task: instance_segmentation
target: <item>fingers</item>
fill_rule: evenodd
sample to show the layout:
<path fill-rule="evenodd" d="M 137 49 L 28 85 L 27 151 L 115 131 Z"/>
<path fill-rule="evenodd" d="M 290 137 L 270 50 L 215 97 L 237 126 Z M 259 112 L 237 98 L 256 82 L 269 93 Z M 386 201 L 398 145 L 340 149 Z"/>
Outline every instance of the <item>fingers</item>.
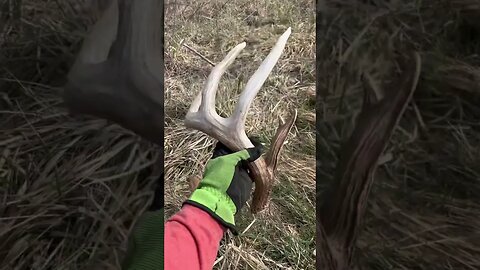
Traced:
<path fill-rule="evenodd" d="M 228 155 L 234 153 L 233 151 L 232 151 L 222 143 L 218 141 L 213 151 L 212 159 L 221 156 Z"/>
<path fill-rule="evenodd" d="M 247 160 L 248 162 L 252 162 L 259 158 L 262 155 L 263 151 L 263 145 L 257 137 L 251 136 L 253 137 L 249 137 L 250 140 L 254 146 L 255 147 L 246 149 L 249 155 L 249 157 L 243 157 L 243 155 L 235 155 L 238 159 L 238 161 L 243 160 Z M 242 151 L 236 152 L 235 152 L 231 150 L 222 143 L 218 141 L 213 151 L 212 158 L 213 159 L 221 156 L 230 155 L 241 152 Z"/>
<path fill-rule="evenodd" d="M 263 146 L 259 147 L 257 147 L 245 149 L 247 150 L 249 154 L 249 159 L 248 157 L 247 161 L 252 162 L 258 159 L 262 154 Z"/>
<path fill-rule="evenodd" d="M 257 137 L 251 136 L 253 137 L 249 137 L 250 140 L 254 146 L 253 148 L 248 148 L 247 150 L 249 153 L 250 154 L 250 158 L 247 159 L 247 161 L 252 162 L 259 158 L 262 155 L 264 147 L 262 143 L 260 141 L 258 137 Z"/>
<path fill-rule="evenodd" d="M 263 145 L 260 140 L 259 137 L 255 136 L 250 136 L 252 137 L 248 137 L 250 141 L 251 141 L 255 148 L 256 147 L 262 147 L 263 149 Z"/>

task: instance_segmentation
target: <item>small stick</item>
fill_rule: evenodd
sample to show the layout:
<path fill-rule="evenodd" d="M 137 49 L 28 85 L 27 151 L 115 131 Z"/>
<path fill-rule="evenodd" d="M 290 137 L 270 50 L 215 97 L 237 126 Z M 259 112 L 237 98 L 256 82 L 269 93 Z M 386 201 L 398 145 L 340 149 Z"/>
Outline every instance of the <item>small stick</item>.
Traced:
<path fill-rule="evenodd" d="M 185 44 L 181 44 L 191 51 L 207 62 L 212 66 L 214 67 L 215 65 L 215 63 L 214 63 L 210 60 L 201 54 L 193 48 L 188 45 L 184 43 Z"/>
<path fill-rule="evenodd" d="M 217 65 L 212 61 L 210 60 L 206 57 L 193 48 L 188 45 L 184 43 L 181 44 L 184 46 L 192 52 L 201 58 L 212 66 L 214 67 Z M 225 71 L 225 74 L 232 77 L 232 78 L 236 78 L 228 71 Z"/>

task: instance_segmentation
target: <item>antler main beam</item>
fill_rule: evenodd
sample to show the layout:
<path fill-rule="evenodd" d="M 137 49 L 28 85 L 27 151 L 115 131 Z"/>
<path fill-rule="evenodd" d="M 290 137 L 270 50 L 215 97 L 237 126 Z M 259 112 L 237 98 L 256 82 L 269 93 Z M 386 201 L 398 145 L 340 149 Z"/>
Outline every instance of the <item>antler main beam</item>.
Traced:
<path fill-rule="evenodd" d="M 219 116 L 215 109 L 215 99 L 219 82 L 223 74 L 239 54 L 246 46 L 245 42 L 241 43 L 232 49 L 223 60 L 214 67 L 206 81 L 204 89 L 197 96 L 193 102 L 185 118 L 185 125 L 190 128 L 201 131 L 221 142 L 234 151 L 238 151 L 247 148 L 253 147 L 252 143 L 249 139 L 245 132 L 245 122 L 247 113 L 256 95 L 268 77 L 281 55 L 288 39 L 291 33 L 291 28 L 289 28 L 281 35 L 276 44 L 257 70 L 249 80 L 239 99 L 232 116 L 225 118 Z M 258 159 L 250 165 L 250 169 L 255 182 L 255 188 L 251 210 L 255 213 L 263 209 L 267 202 L 271 189 L 273 183 L 276 166 L 280 151 L 286 138 L 296 119 L 296 111 L 285 123 L 281 122 L 273 141 L 267 160 L 262 157 Z"/>

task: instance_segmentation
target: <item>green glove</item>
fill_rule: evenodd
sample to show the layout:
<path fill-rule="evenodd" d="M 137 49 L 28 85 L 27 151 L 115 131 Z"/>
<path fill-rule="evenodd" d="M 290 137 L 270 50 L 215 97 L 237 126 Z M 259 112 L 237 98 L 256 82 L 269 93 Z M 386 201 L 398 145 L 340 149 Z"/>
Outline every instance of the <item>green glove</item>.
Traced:
<path fill-rule="evenodd" d="M 227 228 L 231 229 L 234 234 L 237 234 L 235 227 L 234 215 L 243 207 L 250 196 L 252 187 L 252 180 L 249 175 L 248 170 L 248 162 L 254 161 L 261 156 L 262 149 L 262 145 L 252 138 L 251 140 L 255 147 L 235 152 L 229 150 L 226 146 L 219 142 L 216 146 L 213 152 L 213 156 L 207 164 L 202 180 L 197 188 L 185 203 L 198 207 L 206 211 L 214 218 Z"/>

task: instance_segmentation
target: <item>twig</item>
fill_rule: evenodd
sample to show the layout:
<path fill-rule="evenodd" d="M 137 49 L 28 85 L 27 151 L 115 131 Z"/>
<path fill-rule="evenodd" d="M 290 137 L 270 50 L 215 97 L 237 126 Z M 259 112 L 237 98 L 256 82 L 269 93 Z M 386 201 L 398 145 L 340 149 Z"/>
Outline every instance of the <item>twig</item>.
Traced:
<path fill-rule="evenodd" d="M 182 45 L 184 46 L 191 51 L 207 62 L 212 66 L 214 67 L 215 65 L 215 63 L 210 60 L 206 57 L 201 54 L 193 48 L 188 45 L 184 43 Z"/>
<path fill-rule="evenodd" d="M 212 61 L 210 60 L 206 57 L 193 48 L 186 44 L 182 42 L 183 47 L 184 46 L 192 52 L 201 58 L 208 63 L 213 67 L 215 67 L 216 64 Z M 227 70 L 225 73 L 226 75 L 231 77 L 232 78 L 236 78 L 236 76 L 235 76 Z"/>

